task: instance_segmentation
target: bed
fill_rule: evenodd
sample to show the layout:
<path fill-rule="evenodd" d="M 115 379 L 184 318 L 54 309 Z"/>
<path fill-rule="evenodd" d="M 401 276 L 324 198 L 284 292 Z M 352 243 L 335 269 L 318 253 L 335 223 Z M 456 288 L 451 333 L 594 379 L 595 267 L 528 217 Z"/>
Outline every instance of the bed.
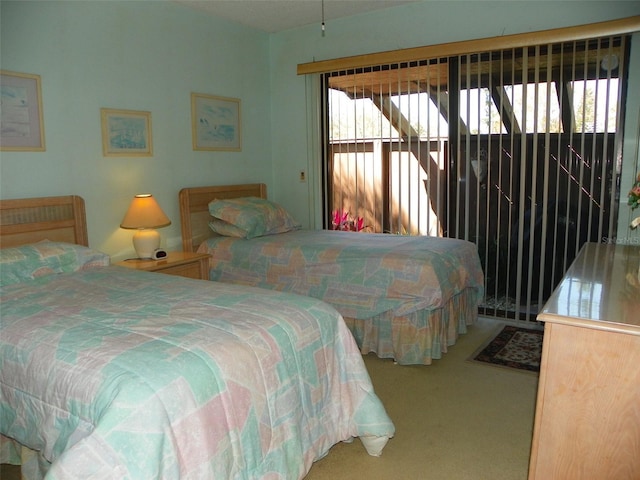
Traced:
<path fill-rule="evenodd" d="M 314 461 L 326 455 L 333 444 L 359 437 L 370 455 L 378 456 L 395 429 L 374 391 L 360 353 L 340 315 L 327 303 L 287 293 L 140 271 L 112 265 L 107 255 L 88 248 L 83 199 L 76 196 L 0 201 L 0 296 L 2 307 L 0 322 L 0 463 L 22 464 L 23 478 L 72 479 L 102 478 L 161 479 L 298 479 L 304 477 Z"/>
<path fill-rule="evenodd" d="M 399 364 L 431 364 L 434 359 L 439 359 L 477 317 L 479 304 L 484 294 L 484 280 L 476 245 L 470 242 L 443 238 L 300 229 L 281 207 L 268 201 L 264 184 L 183 188 L 179 194 L 183 250 L 211 253 L 209 279 L 291 292 L 324 300 L 340 312 L 363 354 L 373 352 L 382 358 L 392 358 Z M 257 222 L 243 210 L 261 199 L 266 203 L 266 212 Z M 236 208 L 239 201 L 248 203 Z M 233 231 L 238 225 L 242 227 L 239 232 Z M 258 228 L 264 220 L 267 226 Z"/>

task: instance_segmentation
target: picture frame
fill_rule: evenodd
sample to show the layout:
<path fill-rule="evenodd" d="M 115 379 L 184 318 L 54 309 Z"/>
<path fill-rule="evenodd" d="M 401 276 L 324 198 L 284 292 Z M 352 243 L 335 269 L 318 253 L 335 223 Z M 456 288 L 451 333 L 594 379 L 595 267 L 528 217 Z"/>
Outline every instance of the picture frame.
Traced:
<path fill-rule="evenodd" d="M 153 155 L 151 113 L 147 111 L 141 111 L 117 109 L 101 108 L 101 116 L 103 155 L 107 157 L 140 157 Z"/>
<path fill-rule="evenodd" d="M 241 118 L 240 99 L 216 96 L 198 93 L 191 93 L 192 124 L 192 140 L 193 150 L 214 151 L 241 151 Z"/>
<path fill-rule="evenodd" d="M 45 143 L 41 86 L 41 79 L 39 75 L 0 70 L 0 92 L 2 107 L 0 111 L 0 151 L 45 151 Z"/>

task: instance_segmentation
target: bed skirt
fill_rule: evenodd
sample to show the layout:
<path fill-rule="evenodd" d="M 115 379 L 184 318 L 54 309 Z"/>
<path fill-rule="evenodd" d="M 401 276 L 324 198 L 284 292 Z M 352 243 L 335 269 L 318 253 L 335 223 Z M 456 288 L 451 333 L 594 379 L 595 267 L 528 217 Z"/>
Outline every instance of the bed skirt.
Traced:
<path fill-rule="evenodd" d="M 21 472 L 21 480 L 35 480 L 42 479 L 47 468 L 39 463 L 43 461 L 38 452 L 34 451 L 7 437 L 0 435 L 0 463 L 20 466 Z"/>
<path fill-rule="evenodd" d="M 390 311 L 365 319 L 356 319 L 345 316 L 345 322 L 354 336 L 362 354 L 374 353 L 381 358 L 391 358 L 401 365 L 421 364 L 430 365 L 434 359 L 440 359 L 450 345 L 455 344 L 460 334 L 466 333 L 468 325 L 474 323 L 478 316 L 478 291 L 470 288 L 451 298 L 444 307 L 437 309 L 424 309 L 402 316 L 396 316 Z"/>

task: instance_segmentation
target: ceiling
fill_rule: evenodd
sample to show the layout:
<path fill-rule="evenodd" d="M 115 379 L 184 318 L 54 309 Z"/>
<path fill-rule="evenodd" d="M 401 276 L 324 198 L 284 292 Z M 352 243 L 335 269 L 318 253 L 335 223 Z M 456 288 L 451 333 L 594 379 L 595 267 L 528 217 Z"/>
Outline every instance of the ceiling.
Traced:
<path fill-rule="evenodd" d="M 320 30 L 324 11 L 325 28 L 330 29 L 330 21 L 336 19 L 415 2 L 419 0 L 173 0 L 174 2 L 250 27 L 270 33 L 317 23 Z"/>

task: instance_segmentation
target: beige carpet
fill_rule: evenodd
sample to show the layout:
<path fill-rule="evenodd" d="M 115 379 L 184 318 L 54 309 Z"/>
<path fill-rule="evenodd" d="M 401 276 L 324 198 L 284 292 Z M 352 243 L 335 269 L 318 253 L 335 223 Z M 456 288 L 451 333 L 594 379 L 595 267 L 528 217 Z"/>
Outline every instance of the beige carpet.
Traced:
<path fill-rule="evenodd" d="M 396 435 L 387 445 L 380 458 L 368 456 L 360 441 L 335 445 L 325 458 L 315 463 L 305 480 L 327 480 L 356 479 L 379 480 L 525 480 L 527 476 L 538 377 L 529 373 L 465 361 L 483 342 L 496 333 L 501 323 L 481 318 L 445 355 L 430 366 L 399 366 L 371 355 L 364 358 L 376 390 L 396 426 Z"/>

